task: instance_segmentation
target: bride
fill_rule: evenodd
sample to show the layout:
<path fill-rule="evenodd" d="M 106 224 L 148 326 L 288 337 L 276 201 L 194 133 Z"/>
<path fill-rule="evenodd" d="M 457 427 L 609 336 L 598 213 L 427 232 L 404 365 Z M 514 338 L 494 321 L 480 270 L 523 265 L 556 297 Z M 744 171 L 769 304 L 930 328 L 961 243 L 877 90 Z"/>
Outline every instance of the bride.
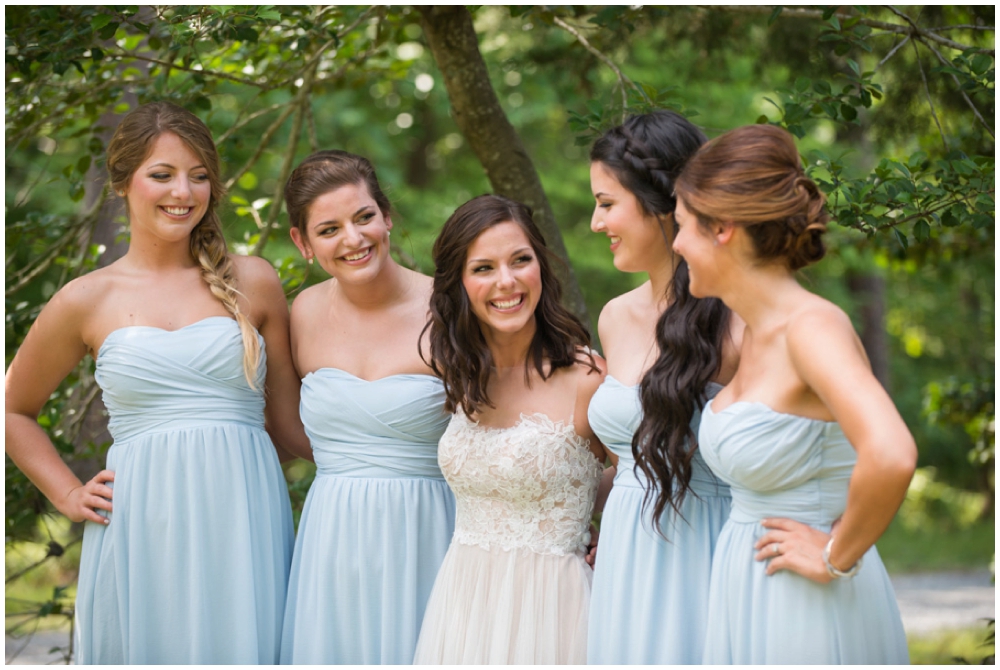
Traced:
<path fill-rule="evenodd" d="M 559 303 L 560 287 L 550 268 L 544 241 L 526 206 L 500 196 L 484 195 L 463 204 L 445 224 L 434 246 L 435 270 L 430 323 L 430 365 L 446 385 L 446 410 L 455 412 L 439 446 L 439 464 L 456 497 L 457 516 L 453 540 L 433 586 L 413 662 L 440 664 L 480 663 L 525 664 L 584 663 L 592 571 L 585 561 L 591 516 L 602 471 L 603 449 L 587 422 L 587 406 L 604 376 L 603 361 L 588 352 L 589 336 L 581 323 Z"/>

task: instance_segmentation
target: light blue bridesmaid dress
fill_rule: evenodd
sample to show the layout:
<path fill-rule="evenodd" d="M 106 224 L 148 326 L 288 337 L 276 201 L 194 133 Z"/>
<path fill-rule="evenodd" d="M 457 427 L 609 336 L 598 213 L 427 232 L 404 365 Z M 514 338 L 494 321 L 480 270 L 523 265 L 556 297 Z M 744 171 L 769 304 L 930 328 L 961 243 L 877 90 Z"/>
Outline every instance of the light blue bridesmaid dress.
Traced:
<path fill-rule="evenodd" d="M 819 584 L 785 569 L 767 577 L 766 562 L 754 560 L 754 542 L 767 531 L 759 523 L 763 518 L 786 517 L 827 532 L 845 508 L 849 481 L 857 456 L 838 424 L 777 412 L 762 403 L 736 402 L 716 414 L 709 403 L 704 410 L 699 436 L 701 451 L 710 467 L 732 487 L 733 507 L 714 558 L 709 606 L 710 629 L 705 644 L 705 663 L 717 664 L 904 664 L 908 662 L 906 640 L 892 586 L 875 547 L 870 548 L 856 577 Z"/>
<path fill-rule="evenodd" d="M 295 547 L 284 625 L 281 660 L 285 664 L 411 664 L 428 597 L 454 530 L 455 502 L 437 464 L 437 446 L 450 418 L 443 410 L 445 395 L 442 381 L 425 374 L 399 374 L 368 382 L 339 369 L 323 368 L 302 379 L 301 414 L 314 454 L 318 472 L 306 499 Z"/>
<path fill-rule="evenodd" d="M 293 541 L 292 517 L 285 482 L 274 448 L 264 428 L 264 360 L 258 370 L 258 390 L 251 389 L 244 377 L 241 330 L 231 317 L 211 317 L 175 331 L 139 326 L 112 331 L 99 350 L 95 375 L 110 415 L 109 429 L 115 440 L 107 455 L 107 468 L 115 472 L 113 507 L 108 526 L 88 522 L 85 527 L 76 604 L 76 662 L 84 664 L 274 664 L 278 659 L 283 609 Z"/>
<path fill-rule="evenodd" d="M 641 421 L 641 404 L 638 386 L 625 386 L 609 374 L 591 400 L 588 412 L 591 427 L 604 444 L 619 457 L 614 485 L 604 508 L 594 577 L 588 637 L 588 664 L 700 664 L 708 620 L 708 598 L 711 561 L 719 534 L 730 512 L 729 488 L 713 476 L 696 451 L 690 488 L 682 505 L 683 520 L 668 508 L 661 519 L 667 540 L 654 531 L 649 511 L 642 513 L 644 475 L 635 471 L 631 440 Z M 710 382 L 705 391 L 710 398 L 722 387 Z M 701 416 L 696 411 L 691 424 L 696 430 Z"/>

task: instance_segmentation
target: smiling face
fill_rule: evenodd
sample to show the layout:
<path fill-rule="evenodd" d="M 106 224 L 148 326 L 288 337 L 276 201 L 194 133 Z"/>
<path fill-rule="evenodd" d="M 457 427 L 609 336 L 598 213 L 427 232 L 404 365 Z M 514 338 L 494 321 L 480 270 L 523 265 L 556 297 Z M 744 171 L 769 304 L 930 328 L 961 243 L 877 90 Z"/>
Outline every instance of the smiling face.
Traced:
<path fill-rule="evenodd" d="M 488 339 L 497 334 L 516 334 L 529 327 L 533 333 L 535 322 L 535 310 L 542 293 L 541 269 L 537 256 L 524 230 L 516 223 L 509 221 L 489 227 L 475 239 L 468 250 L 462 276 L 462 281 L 472 309 Z"/>
<path fill-rule="evenodd" d="M 673 242 L 673 251 L 684 258 L 688 264 L 690 281 L 689 289 L 692 295 L 699 298 L 710 297 L 718 297 L 715 279 L 717 278 L 720 258 L 720 247 L 710 231 L 700 224 L 696 216 L 687 209 L 682 199 L 678 197 L 674 214 L 679 230 Z"/>
<path fill-rule="evenodd" d="M 211 199 L 211 186 L 208 171 L 198 158 L 176 134 L 164 133 L 155 140 L 149 154 L 133 174 L 125 190 L 132 236 L 148 234 L 166 241 L 181 241 L 187 239 L 193 229 L 203 219 Z"/>
<path fill-rule="evenodd" d="M 392 227 L 391 218 L 383 215 L 364 182 L 339 187 L 316 198 L 308 208 L 304 233 L 297 228 L 291 228 L 291 237 L 306 259 L 315 257 L 322 268 L 339 281 L 351 283 L 364 283 L 377 276 L 389 258 L 389 232 Z"/>
<path fill-rule="evenodd" d="M 622 185 L 612 172 L 602 163 L 594 161 L 591 165 L 591 184 L 596 203 L 590 230 L 608 235 L 616 269 L 625 272 L 647 272 L 669 259 L 670 254 L 668 242 L 659 218 L 644 212 L 634 194 Z"/>

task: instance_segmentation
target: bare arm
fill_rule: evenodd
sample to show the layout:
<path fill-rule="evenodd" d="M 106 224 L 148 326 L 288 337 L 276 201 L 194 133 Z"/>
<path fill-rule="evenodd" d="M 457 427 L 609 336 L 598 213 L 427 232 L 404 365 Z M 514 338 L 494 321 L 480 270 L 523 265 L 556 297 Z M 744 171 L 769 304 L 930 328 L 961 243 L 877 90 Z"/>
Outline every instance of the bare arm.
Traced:
<path fill-rule="evenodd" d="M 239 257 L 240 279 L 251 305 L 258 330 L 265 340 L 267 356 L 265 426 L 274 444 L 280 460 L 285 461 L 297 457 L 313 461 L 312 451 L 299 416 L 300 380 L 292 362 L 289 331 L 289 313 L 283 290 L 275 270 L 263 259 L 244 257 Z"/>
<path fill-rule="evenodd" d="M 59 511 L 75 522 L 87 520 L 105 524 L 108 520 L 97 513 L 96 509 L 111 510 L 112 489 L 105 484 L 114 479 L 114 474 L 105 469 L 84 485 L 62 460 L 48 436 L 37 422 L 38 415 L 52 393 L 88 352 L 82 335 L 84 316 L 88 311 L 86 303 L 92 284 L 78 280 L 56 294 L 40 314 L 8 368 L 5 380 L 5 447 L 8 455 Z"/>
<path fill-rule="evenodd" d="M 857 461 L 850 480 L 846 508 L 833 535 L 836 539 L 829 556 L 830 564 L 841 571 L 853 566 L 884 532 L 904 499 L 916 463 L 917 453 L 914 441 L 891 399 L 873 375 L 857 337 L 846 315 L 836 309 L 817 309 L 800 315 L 788 326 L 787 341 L 792 363 L 804 382 L 829 410 L 857 452 Z M 830 536 L 813 529 L 808 532 L 785 520 L 772 520 L 775 530 L 761 538 L 758 549 L 768 544 L 767 535 L 778 533 L 771 541 L 784 542 L 782 532 L 798 533 L 801 549 L 772 560 L 768 570 L 789 569 L 821 582 L 830 580 L 820 554 Z"/>

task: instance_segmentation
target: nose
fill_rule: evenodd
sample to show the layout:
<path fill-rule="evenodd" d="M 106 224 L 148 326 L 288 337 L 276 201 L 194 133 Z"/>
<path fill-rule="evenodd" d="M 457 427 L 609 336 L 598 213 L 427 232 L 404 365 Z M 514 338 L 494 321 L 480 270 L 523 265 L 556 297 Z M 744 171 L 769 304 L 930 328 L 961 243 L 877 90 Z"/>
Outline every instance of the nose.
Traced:
<path fill-rule="evenodd" d="M 180 200 L 187 200 L 189 197 L 191 192 L 190 183 L 187 177 L 183 175 L 174 180 L 174 187 L 172 191 L 172 196 Z"/>
<path fill-rule="evenodd" d="M 344 227 L 345 243 L 352 248 L 358 248 L 362 245 L 363 239 L 359 229 L 352 223 L 347 223 Z"/>
<path fill-rule="evenodd" d="M 516 282 L 513 270 L 507 265 L 505 264 L 500 266 L 498 274 L 497 284 L 498 288 L 504 289 L 513 288 Z"/>
<path fill-rule="evenodd" d="M 602 232 L 606 229 L 602 218 L 600 215 L 600 209 L 597 207 L 595 207 L 592 217 L 590 225 L 590 229 L 595 233 Z"/>

